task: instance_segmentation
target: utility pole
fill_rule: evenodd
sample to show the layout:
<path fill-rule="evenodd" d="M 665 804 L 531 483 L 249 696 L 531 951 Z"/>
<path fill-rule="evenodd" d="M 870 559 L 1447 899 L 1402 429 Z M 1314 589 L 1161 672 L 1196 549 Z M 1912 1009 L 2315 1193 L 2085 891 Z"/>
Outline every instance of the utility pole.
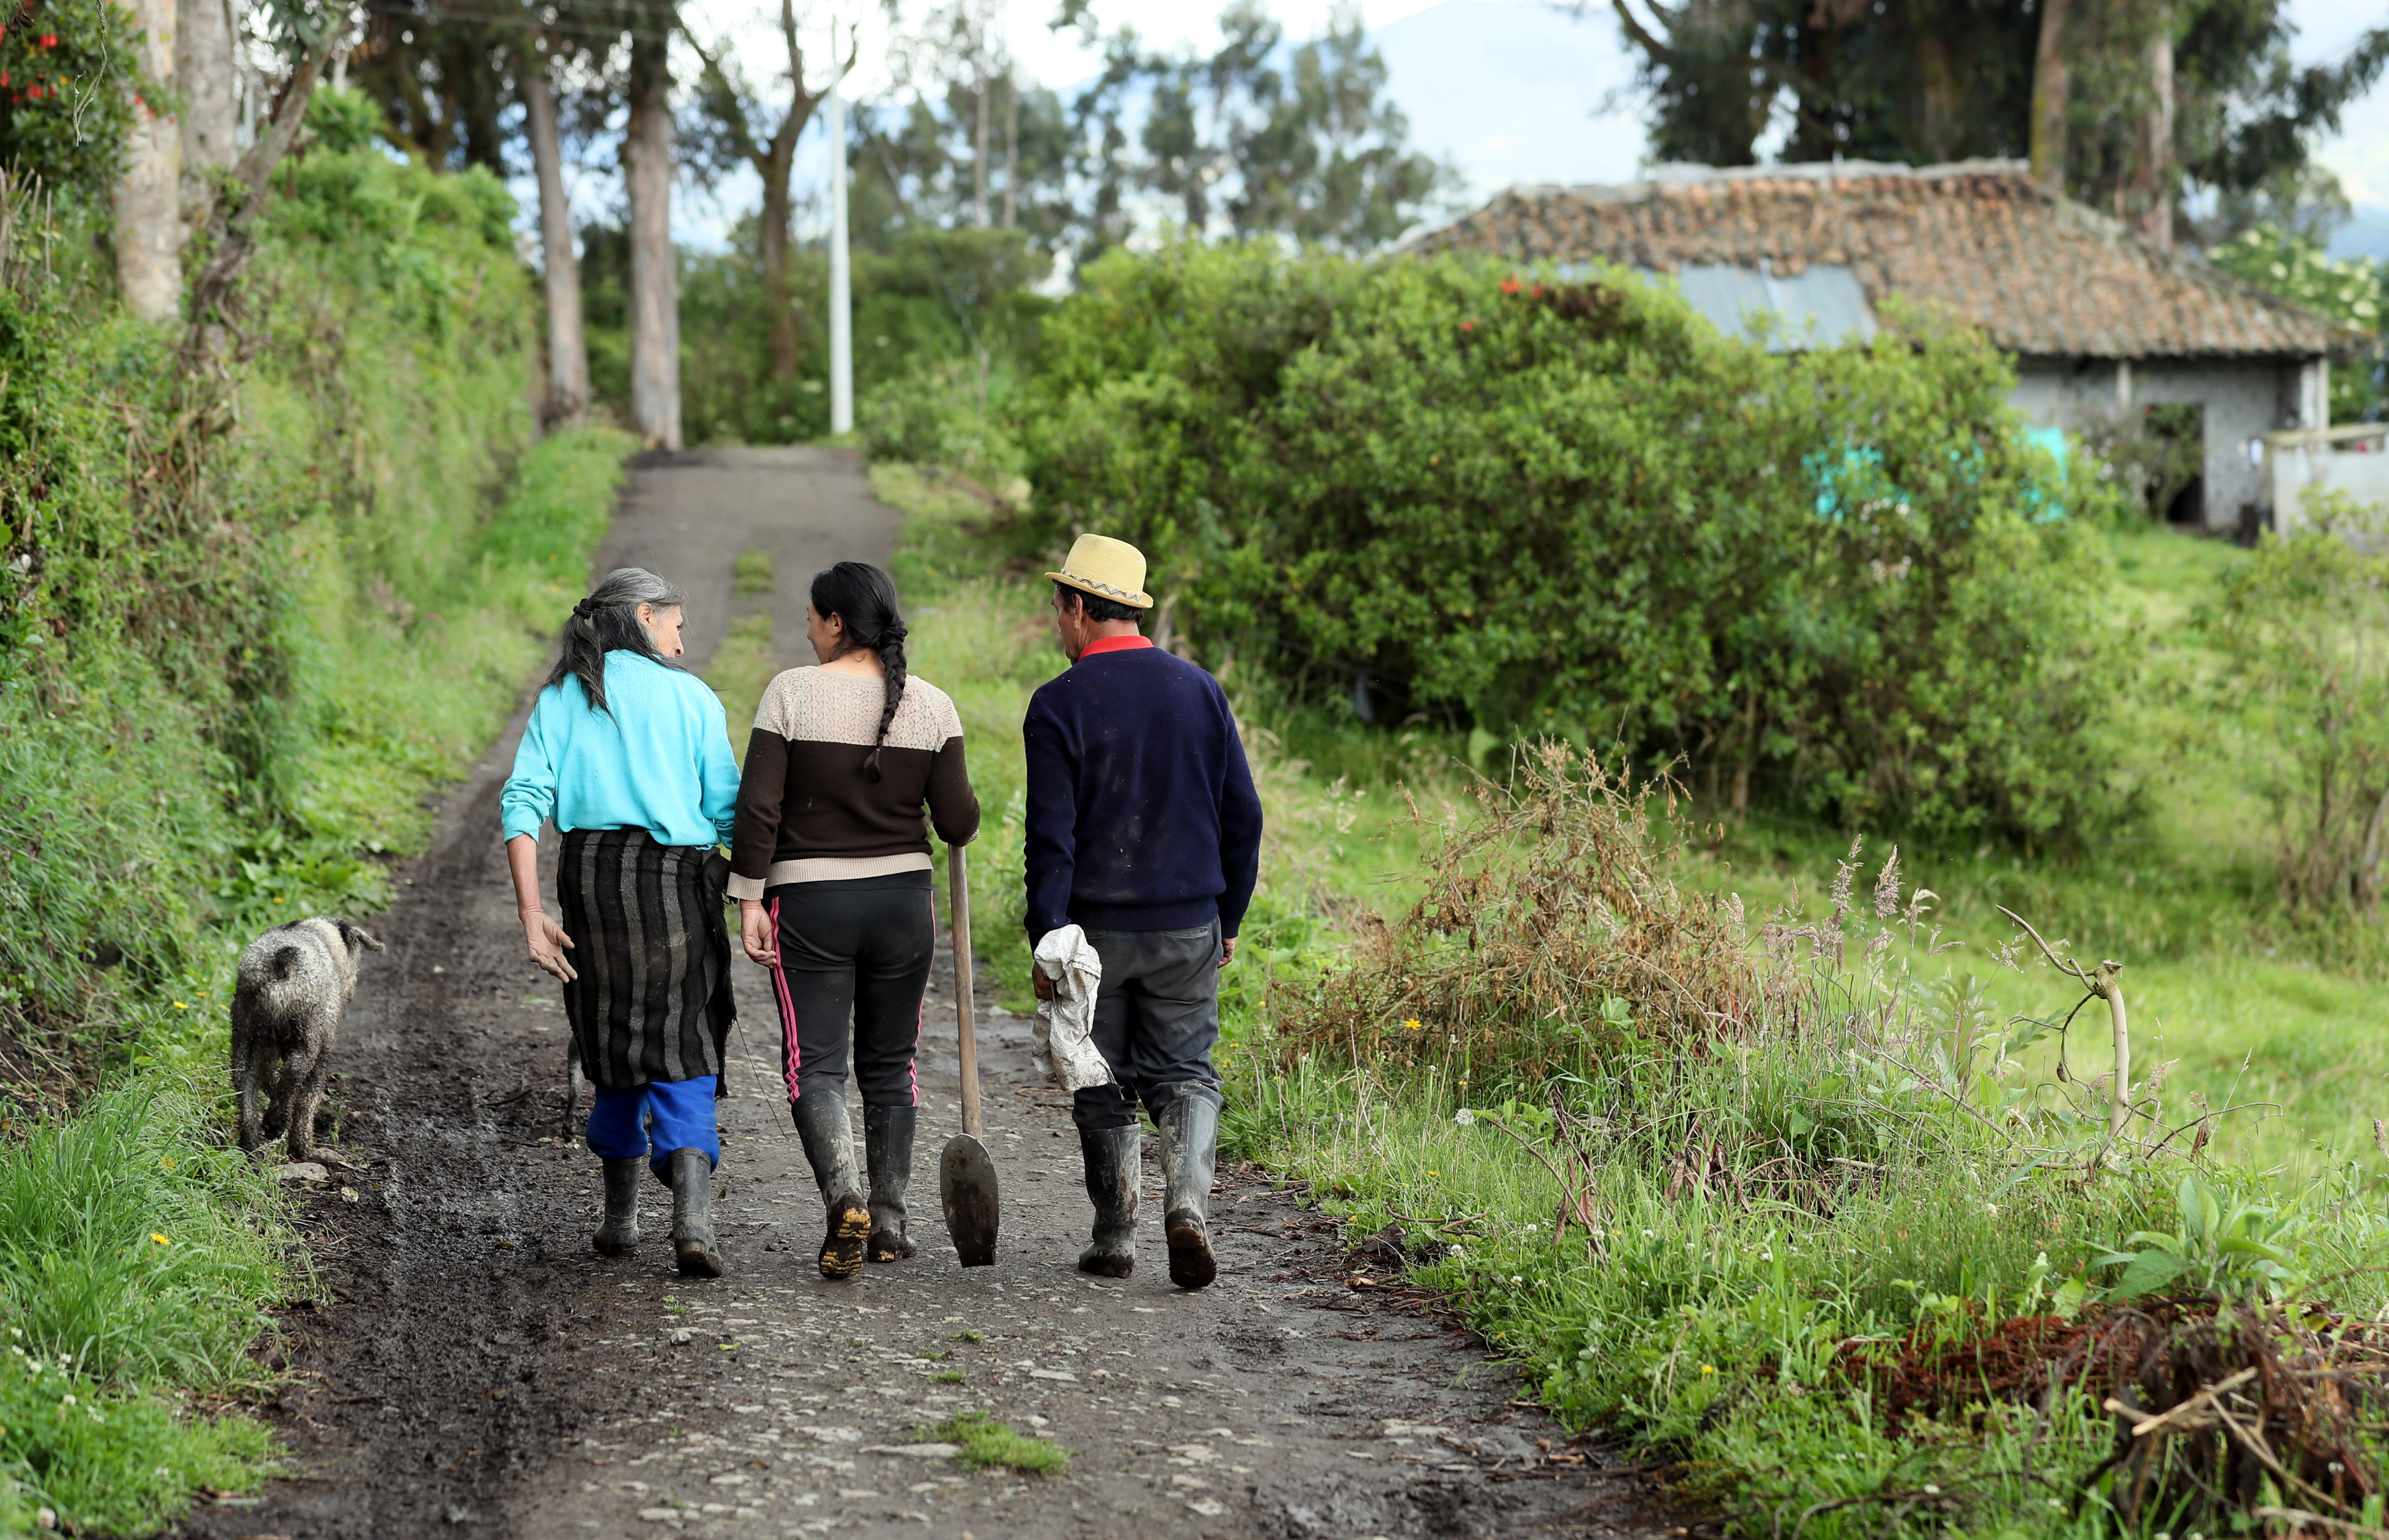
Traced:
<path fill-rule="evenodd" d="M 828 95 L 827 128 L 831 157 L 829 308 L 831 430 L 835 436 L 851 433 L 854 424 L 851 320 L 848 214 L 848 178 L 843 71 L 836 44 L 837 21 L 831 18 L 831 60 L 834 73 Z"/>

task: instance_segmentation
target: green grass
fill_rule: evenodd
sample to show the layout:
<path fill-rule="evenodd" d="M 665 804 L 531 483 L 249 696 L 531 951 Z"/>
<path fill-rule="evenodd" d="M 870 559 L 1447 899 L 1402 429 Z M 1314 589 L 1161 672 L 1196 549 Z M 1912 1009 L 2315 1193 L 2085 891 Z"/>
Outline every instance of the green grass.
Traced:
<path fill-rule="evenodd" d="M 773 644 L 773 615 L 767 609 L 735 618 L 701 675 L 722 699 L 734 752 L 741 763 L 760 697 L 778 670 Z"/>
<path fill-rule="evenodd" d="M 2389 1313 L 2389 1161 L 2372 1148 L 2370 1118 L 2389 1115 L 2389 1039 L 2367 1027 L 2389 1004 L 2379 920 L 2316 925 L 2283 912 L 2272 890 L 2267 808 L 2246 789 L 2265 745 L 2207 704 L 2217 664 L 2191 624 L 2209 585 L 2242 554 L 2164 531 L 2109 534 L 2121 604 L 2148 630 L 2153 683 L 2135 706 L 2133 763 L 2152 807 L 2139 833 L 2062 861 L 1984 846 L 1903 850 L 1905 884 L 1934 889 L 1943 950 L 1900 941 L 1865 963 L 1866 900 L 1891 841 L 1868 841 L 1851 964 L 1807 1036 L 1770 1035 L 1703 1058 L 1650 1046 L 1584 1063 L 1558 1092 L 1590 1125 L 1581 1145 L 1598 1236 L 1557 1228 L 1564 1192 L 1545 1161 L 1562 1159 L 1534 1087 L 1372 1070 L 1279 1054 L 1271 1033 L 1373 924 L 1420 893 L 1422 839 L 1403 791 L 1432 815 L 1457 801 L 1470 774 L 1466 742 L 1424 726 L 1363 730 L 1344 706 L 1230 676 L 1271 825 L 1259 892 L 1222 992 L 1228 1143 L 1294 1177 L 1358 1235 L 1393 1222 L 1457 1248 L 1419 1271 L 1525 1373 L 1528 1389 L 1567 1424 L 1610 1426 L 1669 1466 L 1671 1483 L 1744 1534 L 2086 1536 L 2110 1531 L 2097 1501 L 2075 1508 L 2072 1487 L 2107 1451 L 2113 1425 L 2094 1406 L 2063 1398 L 2045 1419 L 2002 1407 L 1888 1432 L 1842 1344 L 2071 1304 L 2114 1279 L 2090 1259 L 2134 1229 L 2174 1230 L 2176 1160 L 2100 1172 L 2025 1171 L 2011 1139 L 1886 1061 L 1931 1050 L 1945 975 L 1976 976 L 1994 1023 L 2063 1012 L 2079 996 L 2044 966 L 2012 971 L 1993 956 L 2013 932 L 1995 906 L 2016 909 L 2087 958 L 2123 960 L 2140 1072 L 2166 1063 L 2162 1105 L 2275 1103 L 2229 1120 L 2204 1159 L 2208 1178 L 2293 1215 L 2301 1266 L 2348 1310 Z M 1030 689 L 1061 667 L 1044 626 L 1042 585 L 1005 573 L 977 503 L 905 467 L 876 466 L 875 484 L 912 515 L 897 559 L 923 672 L 963 702 L 975 778 L 992 816 L 972 856 L 981 940 L 1011 1005 L 1024 1006 L 1025 960 L 1005 931 L 1018 918 L 1017 717 Z M 1696 889 L 1741 893 L 1751 914 L 1816 921 L 1852 833 L 1757 813 L 1739 825 L 1685 824 L 1693 847 L 1680 877 Z M 1981 1105 L 2039 1109 L 2041 1142 L 2083 1137 L 2050 1114 L 2108 1064 L 2105 1020 L 2095 1007 L 2070 1035 L 2071 1092 L 2053 1079 L 2055 1043 L 2040 1041 L 1968 1092 Z M 1795 1199 L 1766 1185 L 1793 1147 L 1819 1170 L 1849 1172 Z M 1922 1038 L 1887 1043 L 1862 1009 L 1921 1025 Z"/>
<path fill-rule="evenodd" d="M 1032 1474 L 1059 1474 L 1066 1470 L 1073 1451 L 1039 1437 L 1018 1433 L 1007 1424 L 984 1412 L 960 1414 L 942 1422 L 919 1428 L 916 1434 L 925 1442 L 955 1444 L 960 1449 L 953 1462 L 970 1469 L 1005 1469 Z"/>
<path fill-rule="evenodd" d="M 768 598 L 775 592 L 774 563 L 771 553 L 759 549 L 749 549 L 735 559 L 733 570 L 733 590 L 735 599 Z"/>

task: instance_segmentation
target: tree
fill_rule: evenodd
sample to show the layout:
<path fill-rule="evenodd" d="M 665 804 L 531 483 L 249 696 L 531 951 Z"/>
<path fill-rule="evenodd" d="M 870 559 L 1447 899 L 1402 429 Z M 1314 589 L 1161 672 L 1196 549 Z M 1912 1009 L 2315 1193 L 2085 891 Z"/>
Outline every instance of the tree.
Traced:
<path fill-rule="evenodd" d="M 351 53 L 350 86 L 365 91 L 381 106 L 389 121 L 390 141 L 439 168 L 478 164 L 507 175 L 505 110 L 512 95 L 511 81 L 526 23 L 536 25 L 539 19 L 531 11 L 454 7 L 434 0 L 380 0 L 367 8 L 364 43 Z"/>
<path fill-rule="evenodd" d="M 1080 260 L 1119 242 L 1126 231 L 1124 195 L 1131 186 L 1173 200 L 1188 228 L 1199 234 L 1282 235 L 1356 252 L 1381 245 L 1404 230 L 1450 174 L 1431 158 L 1405 149 L 1408 121 L 1383 95 L 1386 73 L 1381 56 L 1367 45 L 1356 9 L 1339 5 L 1323 37 L 1295 48 L 1280 66 L 1284 32 L 1258 0 L 1235 0 L 1220 17 L 1221 46 L 1210 56 L 1147 54 L 1129 31 L 1106 40 L 1106 69 L 1076 102 L 1085 157 L 1084 178 L 1095 190 Z M 1138 90 L 1147 93 L 1137 158 L 1130 156 L 1124 126 Z M 1083 21 L 1083 9 L 1066 8 L 1060 22 Z"/>
<path fill-rule="evenodd" d="M 1843 157 L 1922 164 L 1974 156 L 2031 155 L 2036 179 L 2134 223 L 2150 240 L 2169 245 L 2177 226 L 2210 242 L 2264 217 L 2286 218 L 2300 199 L 2331 195 L 2310 161 L 2312 145 L 2389 62 L 2389 28 L 2375 29 L 2340 61 L 2300 67 L 2291 57 L 2287 0 L 2120 0 L 2091 6 L 2063 0 L 1911 0 L 1899 6 L 1845 0 L 1608 0 L 1637 57 L 1656 155 L 1723 165 L 1751 164 L 1757 141 L 1777 112 L 1792 120 L 1784 158 L 1797 162 Z M 2183 210 L 2210 204 L 2217 213 L 2190 231 Z"/>
<path fill-rule="evenodd" d="M 1779 110 L 1792 119 L 1785 158 L 1795 161 L 1846 158 L 1924 162 L 1977 155 L 2014 155 L 2025 147 L 2038 29 L 2030 0 L 1915 0 L 1891 6 L 1853 0 L 1690 0 L 1674 7 L 1652 0 L 1610 0 L 1624 33 L 1638 54 L 1638 79 L 1650 96 L 1654 149 L 1661 158 L 1723 165 L 1753 164 L 1756 143 Z"/>
<path fill-rule="evenodd" d="M 793 0 L 781 0 L 779 19 L 790 98 L 766 136 L 768 118 L 758 93 L 724 44 L 696 47 L 704 66 L 699 81 L 690 161 L 699 168 L 718 173 L 742 162 L 755 168 L 763 186 L 760 243 L 761 276 L 771 314 L 771 374 L 775 380 L 792 381 L 797 375 L 797 326 L 790 296 L 791 173 L 798 141 L 832 83 L 852 67 L 856 54 L 852 43 L 843 65 L 833 56 L 831 83 L 808 90 L 804 57 Z"/>
<path fill-rule="evenodd" d="M 182 299 L 181 133 L 177 120 L 162 107 L 174 91 L 175 0 L 128 0 L 142 34 L 136 57 L 150 87 L 139 96 L 126 146 L 124 169 L 114 194 L 116 264 L 120 288 L 129 309 L 145 321 L 164 322 L 178 316 Z"/>
<path fill-rule="evenodd" d="M 651 448 L 681 448 L 676 255 L 671 239 L 670 218 L 674 138 L 668 46 L 679 19 L 668 1 L 648 8 L 645 24 L 632 31 L 625 93 L 628 113 L 621 151 L 629 221 L 631 285 L 629 301 L 632 426 Z"/>
<path fill-rule="evenodd" d="M 208 184 L 215 172 L 232 167 L 238 156 L 237 134 L 241 76 L 239 19 L 230 0 L 180 0 L 177 15 L 175 80 L 182 97 L 180 159 L 183 183 L 181 199 L 186 217 L 204 207 L 213 194 Z"/>
<path fill-rule="evenodd" d="M 542 419 L 550 426 L 575 426 L 584 418 L 591 396 L 578 261 L 574 251 L 569 201 L 562 179 L 561 136 L 547 57 L 526 48 L 515 73 L 525 108 L 526 127 L 539 195 L 543 284 L 548 320 L 547 345 L 549 385 Z"/>

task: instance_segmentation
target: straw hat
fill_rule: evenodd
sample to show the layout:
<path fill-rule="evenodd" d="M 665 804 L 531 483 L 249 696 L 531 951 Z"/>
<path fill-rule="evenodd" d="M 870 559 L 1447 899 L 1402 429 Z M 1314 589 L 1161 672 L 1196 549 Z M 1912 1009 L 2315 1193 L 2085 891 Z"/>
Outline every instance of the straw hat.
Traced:
<path fill-rule="evenodd" d="M 1077 537 L 1062 570 L 1046 572 L 1045 577 L 1090 594 L 1139 608 L 1151 608 L 1155 600 L 1142 590 L 1146 571 L 1146 560 L 1140 551 L 1126 542 L 1099 535 L 1086 534 Z"/>

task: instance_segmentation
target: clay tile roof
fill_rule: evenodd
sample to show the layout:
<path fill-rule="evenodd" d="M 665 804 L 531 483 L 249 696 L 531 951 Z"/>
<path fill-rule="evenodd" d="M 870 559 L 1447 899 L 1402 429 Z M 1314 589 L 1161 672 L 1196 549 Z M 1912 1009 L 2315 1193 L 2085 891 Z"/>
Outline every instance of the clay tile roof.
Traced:
<path fill-rule="evenodd" d="M 1523 261 L 1598 259 L 1667 274 L 1687 264 L 1723 264 L 1795 274 L 1813 263 L 1849 266 L 1872 305 L 1893 294 L 1943 305 L 1981 325 L 1998 345 L 2019 353 L 2120 359 L 2201 356 L 2315 356 L 2346 346 L 2353 336 L 2330 320 L 2248 286 L 2192 255 L 2157 250 L 2103 214 L 2041 192 L 2021 161 L 1975 160 L 1917 168 L 1859 161 L 1736 169 L 1660 167 L 1650 181 L 1619 185 L 1514 187 L 1465 219 L 1411 242 L 1412 251 L 1484 251 Z"/>

